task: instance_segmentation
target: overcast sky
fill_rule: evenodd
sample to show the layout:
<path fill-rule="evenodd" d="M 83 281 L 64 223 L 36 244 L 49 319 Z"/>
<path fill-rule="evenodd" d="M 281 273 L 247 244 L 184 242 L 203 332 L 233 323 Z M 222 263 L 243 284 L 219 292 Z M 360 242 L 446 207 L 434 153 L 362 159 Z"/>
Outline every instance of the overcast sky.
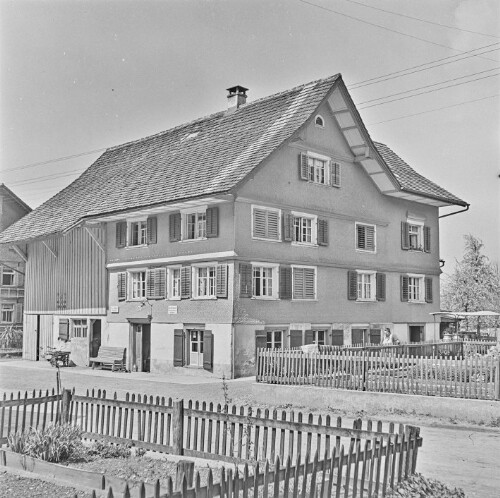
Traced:
<path fill-rule="evenodd" d="M 0 0 L 1 44 L 0 180 L 34 208 L 71 182 L 98 157 L 100 149 L 151 134 L 225 108 L 227 87 L 239 84 L 249 88 L 250 100 L 340 72 L 373 139 L 384 142 L 420 173 L 472 204 L 469 212 L 441 219 L 441 257 L 446 260 L 445 272 L 451 272 L 463 251 L 463 234 L 470 233 L 483 240 L 486 254 L 497 263 L 500 258 L 500 2 L 496 0 L 290 0 L 222 0 L 48 1 Z M 357 83 L 415 66 L 409 74 L 384 81 L 374 80 L 361 87 Z M 388 99 L 365 102 L 396 94 Z M 447 208 L 441 214 L 455 210 Z"/>

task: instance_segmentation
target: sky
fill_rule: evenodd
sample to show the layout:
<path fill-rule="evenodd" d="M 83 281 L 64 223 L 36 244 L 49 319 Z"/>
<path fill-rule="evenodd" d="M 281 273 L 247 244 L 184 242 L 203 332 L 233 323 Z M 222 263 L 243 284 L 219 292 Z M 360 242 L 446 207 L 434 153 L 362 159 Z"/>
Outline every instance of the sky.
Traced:
<path fill-rule="evenodd" d="M 238 84 L 249 88 L 249 101 L 340 72 L 372 138 L 388 145 L 420 173 L 469 203 L 470 211 L 440 219 L 440 255 L 446 262 L 444 273 L 451 273 L 464 251 L 463 235 L 469 233 L 483 240 L 485 254 L 495 263 L 500 263 L 500 5 L 498 0 L 267 0 L 152 0 L 48 1 L 0 0 L 0 180 L 32 207 L 40 205 L 71 182 L 108 147 L 152 134 L 226 108 L 226 88 Z M 442 215 L 461 208 L 441 208 Z"/>

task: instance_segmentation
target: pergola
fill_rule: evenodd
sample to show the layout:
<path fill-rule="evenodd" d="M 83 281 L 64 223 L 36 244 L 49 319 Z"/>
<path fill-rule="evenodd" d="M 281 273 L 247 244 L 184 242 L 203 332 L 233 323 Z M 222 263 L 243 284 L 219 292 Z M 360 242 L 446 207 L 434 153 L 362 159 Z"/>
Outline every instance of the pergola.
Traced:
<path fill-rule="evenodd" d="M 443 311 L 430 313 L 434 318 L 434 322 L 437 317 L 443 318 L 454 322 L 455 326 L 455 332 L 458 333 L 458 325 L 459 321 L 471 317 L 477 317 L 477 333 L 480 334 L 480 321 L 481 317 L 497 317 L 497 321 L 496 332 L 498 337 L 498 317 L 500 317 L 500 313 L 495 312 L 486 310 L 481 311 L 467 312 Z"/>

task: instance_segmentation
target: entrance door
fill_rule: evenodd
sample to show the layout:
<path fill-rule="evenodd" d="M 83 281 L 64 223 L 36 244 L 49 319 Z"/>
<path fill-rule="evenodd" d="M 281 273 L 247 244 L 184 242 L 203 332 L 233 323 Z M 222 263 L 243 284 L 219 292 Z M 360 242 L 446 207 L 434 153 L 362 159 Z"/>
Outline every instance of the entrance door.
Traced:
<path fill-rule="evenodd" d="M 410 342 L 422 342 L 424 339 L 424 327 L 421 325 L 410 325 L 409 328 L 409 336 Z"/>
<path fill-rule="evenodd" d="M 189 345 L 190 361 L 190 365 L 194 366 L 203 367 L 203 363 L 204 341 L 204 330 L 189 330 Z"/>
<path fill-rule="evenodd" d="M 101 345 L 101 320 L 97 319 L 92 321 L 91 334 L 90 353 L 90 357 L 95 357 L 98 355 L 98 351 Z"/>
<path fill-rule="evenodd" d="M 150 372 L 151 348 L 151 341 L 150 324 L 141 324 L 133 323 L 131 327 L 131 364 L 130 366 L 133 371 L 146 372 Z"/>
<path fill-rule="evenodd" d="M 367 329 L 363 329 L 353 328 L 352 331 L 352 345 L 364 345 L 366 341 L 365 342 L 366 333 Z"/>

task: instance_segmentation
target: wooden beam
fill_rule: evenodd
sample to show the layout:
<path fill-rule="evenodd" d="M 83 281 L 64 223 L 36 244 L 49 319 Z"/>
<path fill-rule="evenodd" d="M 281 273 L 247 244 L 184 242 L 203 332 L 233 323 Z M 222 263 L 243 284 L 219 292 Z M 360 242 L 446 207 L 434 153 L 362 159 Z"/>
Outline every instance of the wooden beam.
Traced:
<path fill-rule="evenodd" d="M 97 237 L 89 227 L 85 226 L 84 227 L 85 229 L 90 236 L 93 240 L 96 243 L 103 253 L 105 253 L 105 248 L 102 244 L 98 239 Z"/>
<path fill-rule="evenodd" d="M 343 132 L 353 129 L 358 129 L 358 126 L 356 125 L 351 125 L 353 126 L 341 127 L 342 132 Z"/>
<path fill-rule="evenodd" d="M 24 262 L 27 262 L 28 260 L 27 256 L 17 245 L 13 245 L 15 246 L 12 246 L 13 250 L 19 255 Z"/>
<path fill-rule="evenodd" d="M 42 241 L 43 244 L 48 250 L 52 255 L 53 257 L 57 259 L 57 253 L 46 243 L 48 242 Z"/>

